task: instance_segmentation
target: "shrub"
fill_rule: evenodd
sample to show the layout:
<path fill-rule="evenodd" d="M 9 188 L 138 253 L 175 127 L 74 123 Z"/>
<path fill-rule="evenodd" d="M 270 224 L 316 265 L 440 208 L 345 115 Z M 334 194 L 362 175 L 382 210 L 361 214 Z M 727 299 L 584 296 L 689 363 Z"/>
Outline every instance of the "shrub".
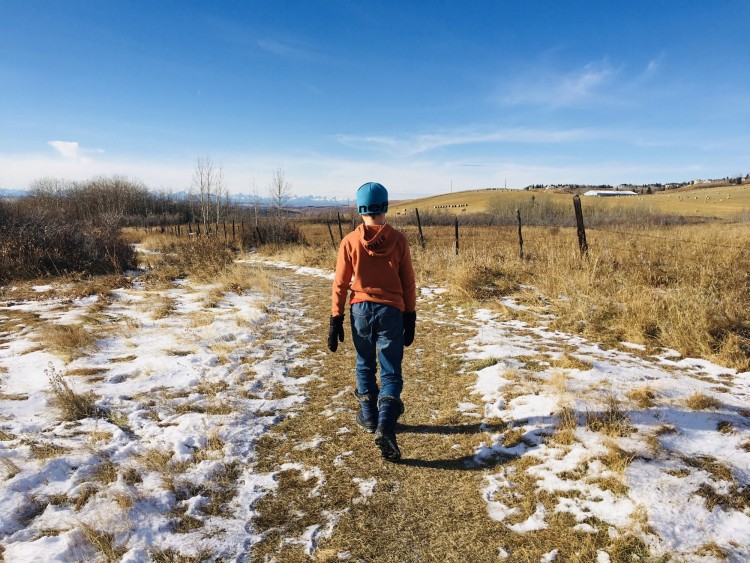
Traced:
<path fill-rule="evenodd" d="M 120 224 L 111 217 L 101 216 L 94 220 L 85 221 L 71 218 L 60 210 L 28 207 L 20 204 L 11 205 L 5 204 L 0 212 L 3 219 L 0 223 L 0 282 L 12 279 L 27 279 L 40 276 L 76 273 L 92 275 L 119 273 L 136 265 L 135 251 L 120 237 Z"/>
<path fill-rule="evenodd" d="M 92 393 L 81 394 L 76 392 L 70 387 L 61 374 L 57 373 L 52 367 L 47 373 L 50 385 L 50 391 L 53 397 L 53 402 L 60 410 L 64 421 L 75 421 L 90 417 L 100 417 L 105 413 L 96 406 L 95 402 L 97 397 Z"/>

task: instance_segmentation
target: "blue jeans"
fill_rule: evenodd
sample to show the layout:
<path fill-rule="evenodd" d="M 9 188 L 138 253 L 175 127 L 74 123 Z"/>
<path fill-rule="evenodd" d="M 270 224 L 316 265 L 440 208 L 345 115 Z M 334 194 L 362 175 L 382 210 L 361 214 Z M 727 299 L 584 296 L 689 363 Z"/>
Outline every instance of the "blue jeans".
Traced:
<path fill-rule="evenodd" d="M 379 396 L 389 396 L 400 399 L 403 383 L 401 367 L 404 349 L 402 312 L 393 306 L 369 302 L 360 302 L 351 306 L 352 339 L 357 353 L 356 367 L 357 383 L 359 393 L 378 393 L 376 356 L 380 364 L 380 385 Z"/>

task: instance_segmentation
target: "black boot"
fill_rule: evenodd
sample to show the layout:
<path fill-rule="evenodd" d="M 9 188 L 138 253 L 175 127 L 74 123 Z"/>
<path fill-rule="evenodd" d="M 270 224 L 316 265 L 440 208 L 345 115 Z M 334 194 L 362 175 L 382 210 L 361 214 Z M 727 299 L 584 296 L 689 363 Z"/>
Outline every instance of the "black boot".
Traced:
<path fill-rule="evenodd" d="M 375 443 L 380 449 L 383 458 L 389 461 L 397 461 L 401 458 L 401 454 L 397 444 L 395 431 L 397 419 L 404 411 L 403 404 L 399 399 L 389 396 L 383 396 L 378 401 L 378 422 L 375 434 Z"/>
<path fill-rule="evenodd" d="M 378 393 L 363 393 L 361 394 L 356 391 L 354 393 L 360 404 L 360 409 L 356 416 L 356 423 L 363 429 L 370 433 L 374 432 L 377 426 L 378 422 L 377 399 Z"/>

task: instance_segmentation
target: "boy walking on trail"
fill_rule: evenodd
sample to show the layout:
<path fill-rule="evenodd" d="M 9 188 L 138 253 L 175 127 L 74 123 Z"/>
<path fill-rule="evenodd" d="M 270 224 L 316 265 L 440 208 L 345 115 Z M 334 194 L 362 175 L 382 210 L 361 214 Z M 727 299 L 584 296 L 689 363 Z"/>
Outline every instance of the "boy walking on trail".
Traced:
<path fill-rule="evenodd" d="M 332 293 L 332 313 L 329 330 L 328 347 L 334 353 L 344 338 L 343 322 L 347 295 L 351 290 L 350 313 L 353 341 L 357 354 L 356 365 L 357 387 L 355 394 L 361 406 L 356 418 L 357 424 L 367 431 L 375 433 L 375 441 L 384 459 L 397 462 L 401 456 L 395 433 L 397 419 L 404 411 L 400 397 L 403 385 L 401 366 L 404 346 L 410 346 L 414 340 L 416 316 L 416 289 L 409 245 L 405 236 L 384 221 L 388 206 L 388 192 L 380 183 L 370 182 L 360 187 L 356 195 L 358 212 L 364 222 L 345 237 L 340 244 Z M 377 369 L 376 358 L 380 365 L 380 389 L 376 377 Z"/>

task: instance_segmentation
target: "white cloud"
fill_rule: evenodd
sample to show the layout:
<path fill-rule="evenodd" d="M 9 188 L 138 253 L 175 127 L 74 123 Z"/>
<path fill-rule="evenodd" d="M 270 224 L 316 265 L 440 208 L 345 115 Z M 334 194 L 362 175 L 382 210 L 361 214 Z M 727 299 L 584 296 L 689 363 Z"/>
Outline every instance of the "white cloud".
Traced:
<path fill-rule="evenodd" d="M 54 148 L 59 154 L 66 158 L 75 159 L 79 156 L 80 147 L 78 142 L 58 141 L 49 141 L 48 144 Z"/>
<path fill-rule="evenodd" d="M 508 105 L 521 105 L 526 104 L 565 107 L 594 102 L 617 103 L 608 95 L 607 90 L 621 69 L 613 67 L 606 59 L 601 61 L 588 63 L 582 67 L 565 72 L 544 66 L 532 69 L 513 80 L 503 83 L 499 99 L 501 103 Z"/>
<path fill-rule="evenodd" d="M 399 138 L 386 136 L 376 137 L 371 136 L 361 137 L 350 135 L 340 135 L 336 137 L 339 142 L 348 146 L 363 149 L 383 151 L 394 156 L 405 157 L 417 155 L 441 148 L 455 146 L 475 144 L 502 143 L 558 143 L 593 139 L 602 137 L 603 133 L 595 130 L 585 129 L 549 130 L 524 128 L 511 128 L 494 131 L 480 132 L 467 130 L 433 134 L 425 134 Z"/>
<path fill-rule="evenodd" d="M 47 143 L 60 155 L 66 159 L 81 162 L 87 162 L 91 161 L 91 155 L 104 153 L 103 149 L 83 149 L 77 141 L 64 141 L 54 140 Z"/>

